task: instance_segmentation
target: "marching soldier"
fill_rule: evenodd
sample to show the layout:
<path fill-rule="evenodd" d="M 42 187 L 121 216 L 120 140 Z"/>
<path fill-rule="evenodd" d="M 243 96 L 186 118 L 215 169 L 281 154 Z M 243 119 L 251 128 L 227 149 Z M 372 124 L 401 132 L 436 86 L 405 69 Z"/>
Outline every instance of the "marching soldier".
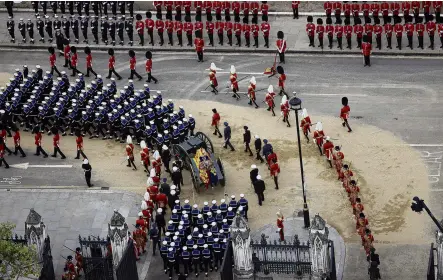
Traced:
<path fill-rule="evenodd" d="M 152 13 L 148 11 L 146 14 L 145 26 L 147 30 L 148 34 L 150 38 L 150 44 L 153 45 L 154 45 L 153 33 L 155 25 L 154 19 L 153 21 L 152 18 Z"/>
<path fill-rule="evenodd" d="M 77 68 L 78 60 L 78 56 L 77 51 L 75 46 L 72 46 L 71 49 L 71 63 L 70 65 L 73 71 L 72 75 L 70 75 L 75 77 L 78 74 L 82 74 Z"/>
<path fill-rule="evenodd" d="M 108 67 L 109 70 L 108 75 L 106 78 L 109 79 L 111 79 L 113 73 L 120 81 L 122 78 L 115 70 L 115 60 L 114 51 L 111 47 L 108 51 L 109 58 Z"/>
<path fill-rule="evenodd" d="M 81 249 L 78 247 L 77 247 L 75 252 L 76 268 L 77 275 L 80 277 L 80 271 L 83 270 L 83 257 L 81 253 Z M 62 3 L 64 4 L 63 1 Z"/>
<path fill-rule="evenodd" d="M 120 42 L 119 44 L 123 46 L 124 44 L 124 40 L 123 36 L 124 36 L 125 25 L 124 18 L 120 17 L 117 19 L 119 19 L 118 28 L 118 36 L 120 40 Z"/>
<path fill-rule="evenodd" d="M 80 130 L 78 128 L 76 131 L 76 138 L 77 154 L 75 158 L 76 159 L 80 159 L 80 156 L 81 154 L 84 159 L 87 159 L 87 156 L 84 154 L 83 149 L 83 137 Z"/>
<path fill-rule="evenodd" d="M 216 135 L 218 134 L 218 137 L 221 138 L 222 138 L 222 136 L 220 130 L 219 131 L 220 116 L 216 109 L 215 108 L 211 110 L 213 113 L 211 126 L 214 126 L 215 130 L 213 134 Z"/>
<path fill-rule="evenodd" d="M 218 85 L 218 81 L 216 77 L 216 67 L 215 63 L 211 63 L 211 65 L 209 69 L 210 70 L 209 75 L 210 85 L 214 94 L 217 94 L 218 92 L 218 88 L 217 90 Z"/>
<path fill-rule="evenodd" d="M 272 111 L 273 116 L 275 116 L 275 112 L 274 111 L 275 105 L 274 98 L 276 94 L 274 93 L 273 86 L 271 85 L 269 85 L 268 90 L 268 92 L 266 93 L 264 102 L 268 105 L 268 107 L 267 111 Z"/>
<path fill-rule="evenodd" d="M 133 46 L 133 29 L 134 29 L 133 25 L 132 20 L 128 19 L 125 22 L 125 26 L 126 32 L 128 36 L 129 40 L 128 44 L 131 46 Z"/>
<path fill-rule="evenodd" d="M 137 169 L 134 162 L 134 145 L 133 145 L 131 136 L 128 135 L 127 138 L 126 143 L 127 143 L 126 147 L 127 161 L 128 162 L 127 167 L 133 167 L 133 170 L 137 170 Z"/>
<path fill-rule="evenodd" d="M 349 116 L 350 108 L 348 104 L 348 99 L 347 97 L 343 97 L 342 100 L 342 104 L 343 106 L 340 113 L 340 117 L 342 120 L 343 121 L 342 126 L 345 127 L 345 125 L 348 129 L 348 132 L 352 132 L 352 131 L 350 127 L 348 122 Z"/>
<path fill-rule="evenodd" d="M 129 52 L 130 62 L 129 60 L 130 66 L 130 75 L 129 79 L 133 80 L 134 74 L 140 81 L 142 78 L 136 71 L 136 63 L 135 52 L 132 50 L 130 50 Z"/>
<path fill-rule="evenodd" d="M 111 17 L 108 19 L 109 25 L 109 34 L 111 38 L 111 43 L 114 47 L 116 43 L 115 34 L 116 36 L 116 23 Z"/>
<path fill-rule="evenodd" d="M 148 78 L 146 82 L 150 83 L 152 79 L 155 82 L 153 83 L 158 83 L 158 80 L 154 77 L 152 75 L 152 53 L 149 51 L 147 51 L 145 55 L 147 59 L 145 67 L 146 71 L 148 74 Z"/>
<path fill-rule="evenodd" d="M 389 16 L 387 16 L 385 21 L 384 30 L 386 35 L 387 41 L 387 48 L 392 49 L 391 42 L 392 44 L 392 37 L 393 27 L 391 23 L 391 17 Z"/>
<path fill-rule="evenodd" d="M 94 43 L 99 44 L 98 35 L 98 22 L 97 17 L 93 16 L 92 15 L 91 27 L 91 31 L 94 37 Z"/>
<path fill-rule="evenodd" d="M 55 51 L 54 47 L 49 47 L 48 50 L 50 54 L 49 60 L 50 60 L 51 71 L 51 75 L 53 75 L 54 71 L 58 74 L 59 77 L 61 77 L 61 74 L 57 68 L 55 62 L 56 64 L 56 58 Z"/>
<path fill-rule="evenodd" d="M 280 172 L 280 168 L 276 158 L 274 158 L 270 166 L 270 173 L 271 177 L 273 177 L 275 185 L 276 186 L 275 189 L 279 190 L 278 183 L 278 175 Z"/>
<path fill-rule="evenodd" d="M 21 155 L 21 157 L 26 157 L 26 155 L 21 147 L 20 142 L 21 139 L 19 129 L 18 127 L 14 127 L 14 129 L 13 127 L 14 133 L 13 137 L 15 149 L 14 151 L 14 155 L 17 155 L 19 151 Z"/>
<path fill-rule="evenodd" d="M 0 168 L 4 162 L 5 166 L 6 170 L 7 169 L 9 168 L 9 164 L 6 161 L 4 157 L 5 155 L 5 150 L 6 146 L 5 148 L 4 138 L 2 137 L 0 137 Z"/>
<path fill-rule="evenodd" d="M 88 44 L 88 27 L 89 25 L 88 18 L 87 18 L 84 16 L 82 16 L 81 19 L 80 27 L 82 31 L 83 38 L 84 38 L 83 42 L 87 44 Z"/>
<path fill-rule="evenodd" d="M 201 252 L 198 248 L 198 245 L 194 245 L 193 247 L 192 254 L 192 263 L 194 267 L 195 275 L 197 278 L 199 274 L 199 270 L 201 270 Z"/>
<path fill-rule="evenodd" d="M 70 39 L 66 39 L 64 42 L 65 46 L 63 51 L 64 53 L 65 65 L 64 63 L 63 67 L 67 67 L 71 68 L 70 61 L 70 57 L 71 53 L 70 52 L 71 50 L 69 40 Z"/>
<path fill-rule="evenodd" d="M 323 25 L 323 20 L 320 18 L 317 19 L 317 23 L 316 32 L 318 37 L 319 43 L 318 47 L 321 47 L 323 50 L 323 39 L 325 28 Z"/>
<path fill-rule="evenodd" d="M 106 43 L 104 44 L 107 45 L 108 43 L 108 36 L 109 24 L 106 17 L 104 16 L 101 21 L 101 28 L 102 42 Z"/>
<path fill-rule="evenodd" d="M 68 39 L 70 39 L 70 30 L 71 28 L 70 23 L 64 15 L 62 18 L 63 19 L 62 22 L 62 28 L 65 34 L 65 37 Z"/>
<path fill-rule="evenodd" d="M 85 77 L 89 77 L 89 74 L 90 72 L 95 75 L 95 78 L 97 78 L 97 74 L 92 68 L 92 56 L 90 48 L 87 46 L 84 51 L 87 56 L 86 57 L 86 65 L 87 69 Z"/>
<path fill-rule="evenodd" d="M 13 17 L 9 17 L 7 23 L 7 27 L 9 34 L 11 37 L 11 42 L 14 43 L 15 43 L 15 23 L 13 19 L 11 18 Z"/>
<path fill-rule="evenodd" d="M 22 42 L 25 43 L 26 43 L 26 25 L 23 21 L 23 18 L 20 18 L 20 21 L 18 25 L 18 28 L 21 34 L 22 38 Z"/>
<path fill-rule="evenodd" d="M 142 16 L 139 14 L 137 14 L 136 17 L 136 30 L 138 35 L 140 39 L 139 45 L 145 46 L 144 45 L 144 22 L 142 20 Z"/>
<path fill-rule="evenodd" d="M 248 94 L 249 100 L 250 100 L 248 104 L 250 105 L 254 104 L 256 107 L 254 108 L 258 108 L 259 107 L 256 102 L 256 92 L 255 94 L 256 86 L 256 80 L 254 76 L 250 78 L 250 85 L 248 87 Z"/>
<path fill-rule="evenodd" d="M 57 153 L 59 153 L 61 155 L 61 159 L 66 159 L 65 155 L 64 155 L 60 149 L 59 145 L 60 143 L 60 136 L 58 130 L 58 128 L 54 127 L 51 130 L 52 133 L 54 134 L 53 139 L 54 153 L 50 156 L 53 157 L 57 157 Z"/>
<path fill-rule="evenodd" d="M 78 20 L 74 17 L 76 16 L 71 16 L 70 27 L 72 29 L 75 39 L 75 43 L 79 43 L 79 25 Z"/>

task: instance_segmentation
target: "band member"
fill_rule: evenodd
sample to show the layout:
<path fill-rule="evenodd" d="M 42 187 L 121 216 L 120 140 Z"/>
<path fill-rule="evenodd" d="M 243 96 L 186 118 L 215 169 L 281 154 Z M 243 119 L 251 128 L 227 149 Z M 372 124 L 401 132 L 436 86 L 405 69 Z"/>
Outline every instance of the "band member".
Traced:
<path fill-rule="evenodd" d="M 129 79 L 133 79 L 134 75 L 140 80 L 142 80 L 142 78 L 136 71 L 136 63 L 135 52 L 133 50 L 129 50 L 128 55 L 129 53 L 130 61 L 129 60 L 130 68 L 130 75 Z"/>
<path fill-rule="evenodd" d="M 167 32 L 168 38 L 168 44 L 172 46 L 173 46 L 173 38 L 174 24 L 171 19 L 166 19 L 165 22 L 165 27 Z"/>
<path fill-rule="evenodd" d="M 145 141 L 143 139 L 140 143 L 140 148 L 142 149 L 140 152 L 141 159 L 141 163 L 142 163 L 145 169 L 144 172 L 148 172 L 150 164 L 149 157 L 149 149 L 147 146 Z"/>
<path fill-rule="evenodd" d="M 343 97 L 342 100 L 342 104 L 343 106 L 340 113 L 340 118 L 341 118 L 343 122 L 342 124 L 344 128 L 345 126 L 348 128 L 348 132 L 352 132 L 352 131 L 349 125 L 348 121 L 349 117 L 350 107 L 348 104 L 348 99 L 347 97 Z"/>
<path fill-rule="evenodd" d="M 127 161 L 128 162 L 127 167 L 133 167 L 133 170 L 137 170 L 137 169 L 134 162 L 134 145 L 133 145 L 131 136 L 128 135 L 127 138 L 126 143 L 127 143 L 126 147 Z"/>
<path fill-rule="evenodd" d="M 320 18 L 317 19 L 317 23 L 316 32 L 318 37 L 319 43 L 318 47 L 321 47 L 323 50 L 323 40 L 325 29 L 325 27 L 323 25 L 323 20 Z"/>
<path fill-rule="evenodd" d="M 222 135 L 219 129 L 220 117 L 220 116 L 216 109 L 215 108 L 211 110 L 213 113 L 211 127 L 212 125 L 215 129 L 214 133 L 212 134 L 217 135 L 218 133 L 218 137 L 221 138 L 222 138 Z"/>
<path fill-rule="evenodd" d="M 70 62 L 73 72 L 71 76 L 76 76 L 77 74 L 81 74 L 81 73 L 77 68 L 78 60 L 78 56 L 77 51 L 75 46 L 72 46 L 71 49 L 71 62 Z"/>
<path fill-rule="evenodd" d="M 217 90 L 218 84 L 218 82 L 216 76 L 216 68 L 217 70 L 215 63 L 211 63 L 211 65 L 209 69 L 210 70 L 209 75 L 210 85 L 214 94 L 217 94 L 218 92 L 218 88 Z"/>
<path fill-rule="evenodd" d="M 152 79 L 155 82 L 153 83 L 158 83 L 158 80 L 153 76 L 152 75 L 152 53 L 149 51 L 147 51 L 145 55 L 147 59 L 145 66 L 146 71 L 148 74 L 148 80 L 147 78 L 146 82 L 150 83 Z"/>
<path fill-rule="evenodd" d="M 243 18 L 243 22 L 242 29 L 245 39 L 246 45 L 246 47 L 250 47 L 250 35 L 251 27 L 248 23 L 248 19 L 247 18 Z"/>
<path fill-rule="evenodd" d="M 14 127 L 13 130 L 14 130 L 14 134 L 13 137 L 15 149 L 14 151 L 14 155 L 18 155 L 17 154 L 19 151 L 21 155 L 21 157 L 26 157 L 26 155 L 21 147 L 20 142 L 21 139 L 19 129 L 18 127 Z"/>
<path fill-rule="evenodd" d="M 230 76 L 231 87 L 230 87 L 233 92 L 233 93 L 232 97 L 236 98 L 238 101 L 240 98 L 240 97 L 238 93 L 239 89 L 237 78 L 236 70 L 234 65 L 231 65 Z"/>
<path fill-rule="evenodd" d="M 191 21 L 191 17 L 189 16 L 185 16 L 185 22 L 184 27 L 186 34 L 188 43 L 187 46 L 192 46 L 192 35 L 194 27 Z"/>
<path fill-rule="evenodd" d="M 52 133 L 54 134 L 53 139 L 54 153 L 50 156 L 53 157 L 57 157 L 57 153 L 60 153 L 61 157 L 61 159 L 65 159 L 66 158 L 62 151 L 61 150 L 59 144 L 60 146 L 60 136 L 58 130 L 58 128 L 54 127 L 51 130 Z"/>
<path fill-rule="evenodd" d="M 137 14 L 136 17 L 136 29 L 137 33 L 139 36 L 140 40 L 139 44 L 143 46 L 144 46 L 144 22 L 142 20 L 142 16 L 139 14 Z"/>
<path fill-rule="evenodd" d="M 307 140 L 307 142 L 309 142 L 309 138 L 308 133 L 310 132 L 311 120 L 308 114 L 307 109 L 304 108 L 302 111 L 302 117 L 303 119 L 301 121 L 300 126 L 303 130 L 303 134 L 304 134 Z"/>
<path fill-rule="evenodd" d="M 75 159 L 80 159 L 80 156 L 81 154 L 84 159 L 87 159 L 87 156 L 84 154 L 83 149 L 83 137 L 80 130 L 78 130 L 80 129 L 76 130 L 76 138 L 77 156 L 76 155 Z"/>
<path fill-rule="evenodd" d="M 280 210 L 277 213 L 277 225 L 279 236 L 280 243 L 284 241 L 284 219 L 283 215 Z"/>
<path fill-rule="evenodd" d="M 272 115 L 275 116 L 274 108 L 275 106 L 274 98 L 276 94 L 274 93 L 273 86 L 271 85 L 269 85 L 267 94 L 266 94 L 264 102 L 266 102 L 268 106 L 267 112 L 268 111 L 272 111 Z"/>
<path fill-rule="evenodd" d="M 415 29 L 414 25 L 412 23 L 412 16 L 405 16 L 405 25 L 404 27 L 406 32 L 408 43 L 407 47 L 410 47 L 411 51 L 413 48 L 413 36 Z"/>
<path fill-rule="evenodd" d="M 317 145 L 320 152 L 320 155 L 322 155 L 322 152 L 323 140 L 325 136 L 323 129 L 322 124 L 321 122 L 317 122 L 313 136 L 313 137 L 315 140 Z"/>
<path fill-rule="evenodd" d="M 356 18 L 354 22 L 354 33 L 356 34 L 357 42 L 357 48 L 361 49 L 362 39 L 364 31 L 364 29 L 362 25 L 361 24 L 361 20 L 360 18 Z"/>
<path fill-rule="evenodd" d="M 154 45 L 153 33 L 155 25 L 154 19 L 153 21 L 152 18 L 152 13 L 148 11 L 146 14 L 145 26 L 147 30 L 148 34 L 150 38 L 150 44 L 153 45 Z"/>
<path fill-rule="evenodd" d="M 178 40 L 178 44 L 179 46 L 183 46 L 183 38 L 182 33 L 183 35 L 183 24 L 179 19 L 178 21 L 179 17 L 178 15 L 175 16 L 174 29 L 176 32 Z"/>
<path fill-rule="evenodd" d="M 195 39 L 194 40 L 194 47 L 196 51 L 198 58 L 198 62 L 203 62 L 203 58 L 204 44 L 204 40 L 202 39 L 202 35 L 199 31 Z"/>
<path fill-rule="evenodd" d="M 210 46 L 214 46 L 214 40 L 213 38 L 215 25 L 212 21 L 212 15 L 208 14 L 210 15 L 207 15 L 208 19 L 206 23 L 206 29 L 208 36 L 209 40 L 209 44 Z M 210 1 L 205 1 L 205 3 L 208 2 Z"/>
<path fill-rule="evenodd" d="M 122 78 L 115 70 L 115 60 L 114 51 L 112 48 L 108 50 L 109 59 L 108 64 L 108 70 L 109 68 L 108 76 L 105 78 L 110 79 L 112 76 L 112 74 L 116 74 L 114 75 L 119 79 L 117 80 L 121 80 Z"/>
<path fill-rule="evenodd" d="M 236 46 L 242 47 L 241 46 L 241 38 L 242 26 L 240 22 L 240 18 L 239 17 L 235 17 L 234 29 L 234 33 L 237 41 Z"/>
<path fill-rule="evenodd" d="M 277 38 L 276 45 L 280 60 L 280 63 L 285 63 L 285 53 L 287 45 L 286 44 L 286 40 L 284 40 L 284 34 L 282 31 L 278 31 L 277 34 Z"/>
<path fill-rule="evenodd" d="M 300 1 L 292 1 L 293 18 L 294 19 L 298 19 L 299 17 L 299 10 L 298 12 Z"/>
<path fill-rule="evenodd" d="M 328 136 L 325 137 L 326 142 L 323 145 L 323 153 L 325 156 L 330 165 L 331 169 L 332 167 L 332 151 L 334 147 L 334 145 L 332 141 L 330 141 L 330 137 Z"/>
<path fill-rule="evenodd" d="M 249 100 L 250 100 L 248 104 L 250 105 L 254 104 L 256 109 L 259 107 L 256 102 L 256 92 L 255 94 L 256 86 L 256 80 L 254 76 L 250 78 L 250 84 L 248 87 L 248 96 Z"/>
<path fill-rule="evenodd" d="M 97 78 L 97 74 L 92 68 L 92 57 L 90 48 L 87 46 L 84 51 L 87 56 L 86 57 L 86 65 L 87 69 L 85 77 L 89 77 L 89 74 L 90 72 L 95 75 L 95 78 Z"/>
<path fill-rule="evenodd" d="M 216 30 L 217 28 L 217 33 L 219 41 L 219 45 L 223 46 L 224 37 L 223 35 L 225 27 L 225 23 L 221 21 L 217 21 L 215 25 Z"/>

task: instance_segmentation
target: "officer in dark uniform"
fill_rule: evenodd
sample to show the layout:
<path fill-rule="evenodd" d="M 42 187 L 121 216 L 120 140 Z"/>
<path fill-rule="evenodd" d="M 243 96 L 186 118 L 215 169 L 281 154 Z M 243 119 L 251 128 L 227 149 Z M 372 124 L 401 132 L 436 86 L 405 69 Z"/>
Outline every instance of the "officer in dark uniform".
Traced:
<path fill-rule="evenodd" d="M 154 223 L 149 232 L 150 239 L 152 243 L 153 248 L 153 252 L 152 255 L 155 256 L 156 248 L 158 246 L 160 250 L 160 238 L 159 231 L 156 224 Z"/>
<path fill-rule="evenodd" d="M 79 16 L 82 16 L 82 2 L 80 1 L 75 1 L 75 4 L 74 4 L 76 8 L 77 12 Z"/>
<path fill-rule="evenodd" d="M 125 15 L 125 2 L 123 1 L 118 1 L 118 4 L 121 15 Z"/>
<path fill-rule="evenodd" d="M 63 18 L 62 24 L 62 28 L 65 34 L 65 37 L 68 39 L 70 39 L 70 30 L 71 28 L 70 23 L 65 16 L 61 17 Z"/>
<path fill-rule="evenodd" d="M 98 35 L 98 21 L 96 17 L 94 16 L 92 16 L 91 27 L 91 31 L 94 37 L 94 43 L 99 44 Z"/>
<path fill-rule="evenodd" d="M 25 43 L 26 43 L 26 25 L 23 21 L 23 18 L 21 18 L 19 24 L 18 23 L 18 28 L 21 34 L 22 38 L 22 42 Z"/>
<path fill-rule="evenodd" d="M 129 14 L 130 12 L 130 17 L 133 18 L 134 16 L 134 1 L 126 1 L 126 4 L 128 8 Z"/>
<path fill-rule="evenodd" d="M 45 38 L 44 31 L 44 23 L 41 19 L 39 15 L 37 18 L 36 26 L 39 33 L 39 36 L 42 37 L 38 40 L 44 43 L 45 41 L 44 36 Z"/>
<path fill-rule="evenodd" d="M 79 43 L 79 25 L 78 21 L 73 14 L 71 17 L 70 26 L 73 31 L 76 43 Z"/>
<path fill-rule="evenodd" d="M 111 18 L 108 19 L 109 25 L 109 32 L 111 39 L 111 43 L 114 47 L 116 43 L 115 41 L 116 29 L 116 25 L 115 21 Z"/>
<path fill-rule="evenodd" d="M 88 27 L 89 25 L 88 18 L 87 18 L 84 16 L 83 15 L 81 20 L 80 27 L 81 28 L 84 39 L 83 42 L 87 44 L 88 44 Z"/>
<path fill-rule="evenodd" d="M 95 1 L 92 1 L 91 4 L 92 9 L 95 16 L 99 16 L 99 2 Z M 106 17 L 106 14 L 105 15 Z"/>
<path fill-rule="evenodd" d="M 111 9 L 114 19 L 118 18 L 117 17 L 117 1 L 110 1 L 109 4 L 111 5 Z"/>
<path fill-rule="evenodd" d="M 240 200 L 238 202 L 239 206 L 242 206 L 243 208 L 244 213 L 244 217 L 245 217 L 247 221 L 248 219 L 248 215 L 247 217 L 248 209 L 248 201 L 245 199 L 244 194 L 240 194 Z"/>
<path fill-rule="evenodd" d="M 86 16 L 90 17 L 88 16 L 90 15 L 89 13 L 89 8 L 90 2 L 88 1 L 82 1 L 83 5 L 83 8 L 85 12 Z"/>
<path fill-rule="evenodd" d="M 102 1 L 103 14 L 104 13 L 107 17 L 108 15 L 108 2 L 106 1 Z"/>
<path fill-rule="evenodd" d="M 39 9 L 39 2 L 37 1 L 31 1 L 31 4 L 34 10 L 34 11 L 36 18 L 39 14 L 38 7 Z"/>
<path fill-rule="evenodd" d="M 133 24 L 132 19 L 127 19 L 125 23 L 125 28 L 128 35 L 129 41 L 128 45 L 133 46 Z"/>
<path fill-rule="evenodd" d="M 67 4 L 66 2 L 68 9 L 68 10 L 71 16 L 75 15 L 74 14 L 74 1 L 67 1 Z"/>
<path fill-rule="evenodd" d="M 57 1 L 50 1 L 50 5 L 53 11 L 54 15 L 57 14 L 57 7 L 58 9 Z"/>
<path fill-rule="evenodd" d="M 125 26 L 124 18 L 120 17 L 119 16 L 118 29 L 118 34 L 120 42 L 119 44 L 122 45 L 124 45 L 124 36 L 123 38 L 124 34 Z"/>
<path fill-rule="evenodd" d="M 48 33 L 49 39 L 48 41 L 51 42 L 53 41 L 53 24 L 49 17 L 50 16 L 45 16 L 45 20 L 44 24 L 47 35 Z"/>
<path fill-rule="evenodd" d="M 64 15 L 66 11 L 65 6 L 65 1 L 58 1 L 58 7 L 59 7 L 62 14 Z"/>
<path fill-rule="evenodd" d="M 101 28 L 102 42 L 106 43 L 104 44 L 107 45 L 108 43 L 108 34 L 109 24 L 105 16 L 103 16 L 101 22 Z"/>
<path fill-rule="evenodd" d="M 47 14 L 47 2 L 45 1 L 41 1 L 39 2 L 42 7 L 43 13 L 45 17 Z"/>
<path fill-rule="evenodd" d="M 195 275 L 197 278 L 199 274 L 199 270 L 201 267 L 201 254 L 200 250 L 199 250 L 197 245 L 195 245 L 193 246 L 192 255 L 192 263 L 194 267 Z"/>
<path fill-rule="evenodd" d="M 62 25 L 60 20 L 59 20 L 57 15 L 54 15 L 54 20 L 53 24 L 54 30 L 59 30 L 61 29 L 61 25 Z"/>
<path fill-rule="evenodd" d="M 13 19 L 11 18 L 13 17 L 9 17 L 9 18 L 7 22 L 7 28 L 9 33 L 11 37 L 11 42 L 14 43 L 15 43 L 15 23 Z"/>
<path fill-rule="evenodd" d="M 168 253 L 168 242 L 163 240 L 162 245 L 160 248 L 160 253 L 163 261 L 164 267 L 164 271 L 166 275 L 168 268 L 168 257 L 167 259 Z"/>

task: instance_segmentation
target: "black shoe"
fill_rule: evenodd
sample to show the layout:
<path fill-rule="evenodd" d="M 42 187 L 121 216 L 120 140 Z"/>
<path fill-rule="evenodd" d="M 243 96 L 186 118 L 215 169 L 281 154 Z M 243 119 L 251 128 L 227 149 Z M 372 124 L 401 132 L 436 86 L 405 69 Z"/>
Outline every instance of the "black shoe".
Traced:
<path fill-rule="evenodd" d="M 64 157 L 61 157 L 61 159 L 66 159 L 65 155 Z"/>
<path fill-rule="evenodd" d="M 45 158 L 46 158 L 49 156 L 47 155 L 42 156 Z"/>
<path fill-rule="evenodd" d="M 55 157 L 54 158 L 58 156 L 55 155 L 51 155 L 51 157 Z"/>
<path fill-rule="evenodd" d="M 75 157 L 74 159 L 81 159 L 79 157 Z"/>

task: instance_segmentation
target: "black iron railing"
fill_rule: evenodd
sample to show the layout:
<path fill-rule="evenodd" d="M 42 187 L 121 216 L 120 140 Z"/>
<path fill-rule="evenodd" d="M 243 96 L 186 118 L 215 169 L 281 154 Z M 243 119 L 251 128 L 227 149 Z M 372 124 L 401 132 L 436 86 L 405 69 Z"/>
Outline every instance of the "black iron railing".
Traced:
<path fill-rule="evenodd" d="M 83 260 L 84 280 L 113 280 L 114 278 L 113 272 L 112 255 L 108 250 L 107 246 L 108 242 L 107 240 L 89 236 L 83 239 L 79 235 L 79 239 L 80 247 L 82 252 Z"/>
<path fill-rule="evenodd" d="M 116 268 L 116 274 L 117 280 L 139 280 L 138 275 L 136 262 L 136 258 L 134 250 L 134 244 L 132 240 L 130 240 L 124 252 L 122 257 L 119 262 L 119 263 Z"/>
<path fill-rule="evenodd" d="M 225 280 L 233 280 L 233 266 L 234 260 L 232 243 L 229 239 L 227 243 L 227 247 L 225 250 L 222 264 L 220 272 L 220 279 Z"/>
<path fill-rule="evenodd" d="M 431 247 L 429 255 L 428 269 L 427 272 L 427 280 L 434 280 L 436 279 L 435 272 L 435 267 L 434 254 L 434 250 L 435 252 L 436 248 L 434 248 L 434 243 L 431 243 Z"/>
<path fill-rule="evenodd" d="M 329 242 L 330 258 L 330 270 L 331 268 L 330 276 L 330 280 L 337 280 L 336 264 L 335 255 L 334 242 L 330 240 Z"/>

